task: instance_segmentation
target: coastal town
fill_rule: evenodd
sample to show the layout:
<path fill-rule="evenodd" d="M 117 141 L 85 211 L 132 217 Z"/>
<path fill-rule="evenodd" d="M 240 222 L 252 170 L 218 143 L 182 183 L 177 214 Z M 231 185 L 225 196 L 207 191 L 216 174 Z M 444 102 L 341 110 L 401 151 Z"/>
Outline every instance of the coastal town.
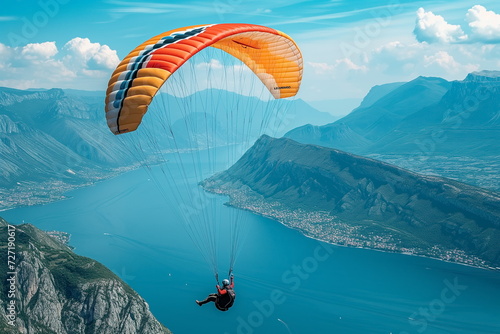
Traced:
<path fill-rule="evenodd" d="M 412 247 L 405 247 L 402 242 L 389 233 L 376 233 L 369 231 L 362 225 L 343 221 L 326 211 L 309 211 L 302 209 L 291 209 L 278 202 L 270 202 L 249 190 L 234 189 L 228 188 L 209 188 L 210 192 L 231 197 L 228 205 L 254 213 L 276 221 L 290 228 L 298 230 L 306 236 L 340 246 L 362 248 L 398 253 L 407 255 L 422 256 L 455 263 L 493 270 L 500 270 L 498 267 L 493 267 L 479 257 L 469 254 L 459 249 L 449 249 L 436 245 L 427 249 Z"/>
<path fill-rule="evenodd" d="M 69 244 L 71 238 L 71 234 L 66 232 L 53 230 L 51 231 L 44 231 L 51 237 L 56 239 L 63 244 L 72 248 Z"/>
<path fill-rule="evenodd" d="M 74 189 L 91 185 L 97 182 L 108 179 L 126 172 L 137 168 L 137 164 L 131 166 L 121 167 L 100 171 L 86 170 L 78 175 L 73 172 L 69 173 L 76 178 L 65 178 L 61 177 L 38 181 L 26 181 L 16 182 L 12 187 L 0 187 L 0 211 L 11 209 L 17 207 L 37 205 L 50 203 L 56 201 L 63 200 L 68 198 L 67 192 Z"/>

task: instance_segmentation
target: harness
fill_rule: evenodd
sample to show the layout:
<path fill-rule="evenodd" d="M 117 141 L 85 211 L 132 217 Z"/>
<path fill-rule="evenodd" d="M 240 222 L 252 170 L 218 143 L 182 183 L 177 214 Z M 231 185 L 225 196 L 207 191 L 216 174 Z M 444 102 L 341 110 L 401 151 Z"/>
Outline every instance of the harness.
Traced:
<path fill-rule="evenodd" d="M 216 308 L 220 310 L 221 311 L 227 311 L 234 303 L 235 297 L 235 293 L 233 289 L 229 288 L 225 288 L 226 292 L 228 293 L 222 295 L 218 294 L 217 296 L 217 300 L 215 304 Z"/>

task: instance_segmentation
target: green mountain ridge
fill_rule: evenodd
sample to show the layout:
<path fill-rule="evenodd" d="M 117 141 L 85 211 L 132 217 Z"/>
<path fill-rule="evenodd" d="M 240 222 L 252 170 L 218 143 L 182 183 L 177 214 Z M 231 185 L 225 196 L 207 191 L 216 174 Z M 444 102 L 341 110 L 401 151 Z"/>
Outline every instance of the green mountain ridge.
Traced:
<path fill-rule="evenodd" d="M 229 169 L 204 181 L 203 185 L 208 191 L 231 196 L 230 204 L 273 218 L 310 236 L 339 244 L 424 255 L 484 267 L 500 267 L 500 194 L 452 180 L 433 176 L 420 175 L 386 163 L 329 148 L 301 144 L 289 139 L 274 139 L 263 135 L 255 144 L 238 162 Z"/>

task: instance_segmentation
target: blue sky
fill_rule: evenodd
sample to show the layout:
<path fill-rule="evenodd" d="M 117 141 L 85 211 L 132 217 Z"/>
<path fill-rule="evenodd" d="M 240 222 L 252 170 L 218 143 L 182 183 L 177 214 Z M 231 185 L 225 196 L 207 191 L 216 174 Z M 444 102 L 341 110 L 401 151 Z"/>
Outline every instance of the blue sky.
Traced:
<path fill-rule="evenodd" d="M 109 76 L 117 62 L 136 46 L 154 35 L 174 28 L 197 24 L 236 22 L 266 25 L 285 32 L 295 39 L 304 55 L 304 78 L 299 97 L 308 100 L 319 100 L 363 97 L 373 85 L 410 80 L 420 75 L 444 77 L 449 80 L 463 79 L 469 72 L 480 70 L 500 70 L 500 2 L 496 0 L 474 1 L 415 1 L 397 0 L 343 1 L 339 0 L 323 1 L 253 1 L 237 0 L 148 2 L 111 0 L 107 1 L 46 0 L 32 1 L 14 0 L 3 4 L 0 16 L 0 86 L 24 89 L 61 87 L 91 90 L 104 90 Z"/>

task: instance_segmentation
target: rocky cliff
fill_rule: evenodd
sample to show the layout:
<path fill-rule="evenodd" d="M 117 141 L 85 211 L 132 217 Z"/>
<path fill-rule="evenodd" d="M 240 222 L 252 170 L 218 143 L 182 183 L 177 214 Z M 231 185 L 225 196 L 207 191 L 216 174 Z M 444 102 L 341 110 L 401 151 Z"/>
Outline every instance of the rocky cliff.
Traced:
<path fill-rule="evenodd" d="M 469 264 L 500 266 L 500 194 L 444 178 L 420 175 L 386 163 L 333 149 L 301 144 L 289 139 L 274 139 L 263 135 L 255 144 L 236 164 L 226 171 L 203 182 L 206 190 L 231 196 L 231 204 L 274 218 L 311 236 L 341 244 L 421 254 Z"/>
<path fill-rule="evenodd" d="M 31 225 L 25 224 L 11 227 L 0 217 L 0 251 L 2 259 L 8 259 L 8 255 L 15 255 L 15 260 L 10 258 L 14 263 L 2 262 L 1 280 L 2 294 L 0 294 L 0 333 L 84 334 L 149 333 L 171 333 L 156 320 L 150 311 L 148 305 L 137 293 L 101 264 L 93 260 L 74 254 L 68 247 Z"/>

